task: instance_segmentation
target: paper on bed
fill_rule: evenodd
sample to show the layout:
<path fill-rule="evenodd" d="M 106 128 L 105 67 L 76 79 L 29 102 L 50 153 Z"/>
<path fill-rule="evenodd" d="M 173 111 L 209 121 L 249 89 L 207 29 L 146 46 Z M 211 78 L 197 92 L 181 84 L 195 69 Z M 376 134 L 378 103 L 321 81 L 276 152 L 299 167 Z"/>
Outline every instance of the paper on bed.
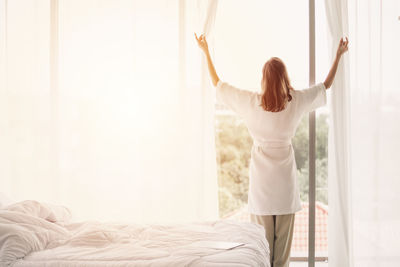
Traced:
<path fill-rule="evenodd" d="M 203 248 L 207 248 L 223 250 L 228 250 L 245 245 L 244 243 L 234 242 L 214 241 L 197 241 L 199 242 L 195 242 L 189 245 L 191 247 Z"/>

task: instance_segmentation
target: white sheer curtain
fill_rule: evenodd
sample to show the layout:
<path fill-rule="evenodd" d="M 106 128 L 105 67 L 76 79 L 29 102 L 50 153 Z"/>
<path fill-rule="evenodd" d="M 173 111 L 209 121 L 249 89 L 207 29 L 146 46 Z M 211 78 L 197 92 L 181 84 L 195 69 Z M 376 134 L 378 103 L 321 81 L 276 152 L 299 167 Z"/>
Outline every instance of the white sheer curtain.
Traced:
<path fill-rule="evenodd" d="M 329 264 L 333 266 L 349 266 L 352 246 L 351 239 L 351 206 L 351 196 L 350 192 L 351 188 L 349 182 L 350 177 L 351 159 L 349 144 L 350 140 L 350 131 L 349 127 L 350 117 L 350 103 L 349 80 L 348 55 L 345 55 L 340 63 L 335 80 L 331 89 L 331 121 L 329 130 L 328 177 L 329 217 L 328 226 L 328 246 Z M 347 11 L 347 1 L 343 0 L 330 1 L 325 1 L 327 19 L 328 21 L 330 51 L 332 62 L 336 54 L 337 45 L 341 37 L 348 35 Z"/>
<path fill-rule="evenodd" d="M 332 115 L 333 119 L 330 151 L 329 198 L 330 211 L 329 264 L 336 266 L 398 266 L 400 261 L 400 210 L 397 205 L 400 201 L 400 169 L 398 151 L 400 151 L 400 78 L 397 64 L 400 59 L 400 22 L 398 18 L 400 11 L 400 4 L 397 0 L 374 1 L 353 0 L 347 1 L 335 0 L 337 1 L 326 1 L 327 12 L 332 40 L 335 46 L 340 36 L 348 33 L 350 39 L 349 60 L 343 62 L 332 90 Z"/>
<path fill-rule="evenodd" d="M 146 1 L 120 0 L 115 1 L 97 0 L 86 1 L 72 0 L 2 1 L 1 48 L 1 61 L 0 118 L 1 146 L 0 189 L 16 199 L 35 199 L 63 204 L 71 208 L 77 219 L 118 220 L 140 222 L 186 221 L 217 218 L 218 212 L 213 120 L 214 97 L 201 69 L 201 55 L 193 38 L 193 31 L 206 24 L 211 34 L 216 5 L 204 1 L 196 6 L 185 5 L 185 1 L 159 0 Z"/>

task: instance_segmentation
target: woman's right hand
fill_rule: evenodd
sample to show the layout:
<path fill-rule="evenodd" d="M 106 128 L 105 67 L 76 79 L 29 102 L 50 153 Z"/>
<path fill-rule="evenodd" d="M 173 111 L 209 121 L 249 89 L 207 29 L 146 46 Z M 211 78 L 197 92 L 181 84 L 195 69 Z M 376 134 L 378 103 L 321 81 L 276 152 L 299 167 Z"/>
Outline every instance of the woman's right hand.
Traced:
<path fill-rule="evenodd" d="M 204 34 L 200 35 L 200 37 L 197 37 L 196 33 L 194 34 L 197 41 L 198 45 L 203 52 L 206 53 L 208 52 L 208 45 L 205 37 Z"/>
<path fill-rule="evenodd" d="M 341 57 L 347 50 L 348 52 L 348 44 L 349 42 L 347 36 L 345 41 L 342 37 L 341 39 L 337 50 L 337 57 Z"/>
<path fill-rule="evenodd" d="M 205 55 L 207 60 L 207 64 L 209 72 L 212 82 L 214 86 L 218 86 L 217 85 L 219 81 L 219 78 L 217 74 L 211 58 L 210 54 L 208 50 L 208 45 L 205 37 L 204 34 L 200 35 L 200 37 L 197 37 L 196 33 L 194 34 L 197 41 L 198 45 Z"/>

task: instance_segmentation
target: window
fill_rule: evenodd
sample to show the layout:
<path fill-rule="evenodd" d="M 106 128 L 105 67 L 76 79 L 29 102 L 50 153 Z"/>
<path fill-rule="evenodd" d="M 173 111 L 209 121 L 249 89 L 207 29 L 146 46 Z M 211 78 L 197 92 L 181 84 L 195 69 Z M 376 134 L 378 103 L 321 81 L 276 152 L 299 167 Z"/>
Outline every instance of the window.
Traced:
<path fill-rule="evenodd" d="M 273 56 L 278 56 L 285 62 L 292 84 L 298 90 L 309 86 L 309 0 L 295 1 L 254 1 L 247 3 L 237 1 L 219 0 L 215 30 L 215 63 L 221 79 L 243 89 L 258 91 L 262 75 L 261 70 L 266 60 Z M 242 120 L 222 105 L 216 104 L 216 147 L 218 167 L 219 196 L 220 206 L 220 217 L 242 220 L 248 220 L 247 205 L 247 197 L 249 181 L 248 173 L 252 140 Z M 328 256 L 327 239 L 328 205 L 327 182 L 327 170 L 328 108 L 320 108 L 316 113 L 316 194 L 315 253 L 317 261 L 326 261 Z M 292 247 L 292 259 L 296 261 L 308 261 L 308 235 L 309 167 L 309 119 L 308 114 L 303 117 L 293 140 L 303 209 L 296 216 L 295 231 Z M 316 82 L 323 81 L 329 69 L 329 61 L 327 44 L 326 21 L 323 1 L 317 1 L 315 8 L 316 18 Z M 298 262 L 302 267 L 307 264 Z M 290 4 L 291 8 L 287 9 Z"/>

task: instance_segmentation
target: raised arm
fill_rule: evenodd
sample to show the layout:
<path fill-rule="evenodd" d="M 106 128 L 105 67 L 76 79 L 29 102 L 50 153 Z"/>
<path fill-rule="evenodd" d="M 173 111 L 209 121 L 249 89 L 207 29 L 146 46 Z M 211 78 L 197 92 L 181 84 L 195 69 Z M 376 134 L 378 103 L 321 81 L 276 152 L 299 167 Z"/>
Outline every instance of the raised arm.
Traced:
<path fill-rule="evenodd" d="M 200 37 L 197 37 L 196 33 L 195 36 L 195 37 L 199 46 L 206 56 L 209 73 L 210 76 L 212 81 L 213 85 L 216 86 L 219 80 L 219 78 L 217 74 L 210 55 L 209 53 L 208 46 L 206 39 L 204 35 L 200 35 Z"/>
<path fill-rule="evenodd" d="M 343 40 L 343 38 L 341 38 L 337 51 L 335 59 L 333 64 L 324 82 L 325 87 L 326 89 L 330 88 L 332 84 L 335 77 L 338 66 L 338 65 L 343 54 L 347 51 L 348 51 L 348 39 L 346 36 L 346 40 Z"/>

